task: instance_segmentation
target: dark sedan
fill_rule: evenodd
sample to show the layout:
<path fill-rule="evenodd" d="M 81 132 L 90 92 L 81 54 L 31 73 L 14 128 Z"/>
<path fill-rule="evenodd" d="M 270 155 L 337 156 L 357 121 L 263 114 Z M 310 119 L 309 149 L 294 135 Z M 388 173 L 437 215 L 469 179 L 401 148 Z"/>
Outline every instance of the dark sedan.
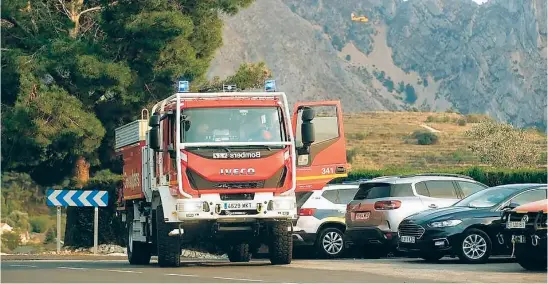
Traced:
<path fill-rule="evenodd" d="M 483 263 L 492 255 L 500 255 L 511 254 L 511 245 L 502 237 L 500 224 L 503 212 L 523 204 L 548 198 L 547 184 L 512 184 L 488 188 L 473 194 L 459 201 L 450 207 L 435 209 L 419 212 L 404 219 L 400 224 L 398 230 L 398 250 L 405 252 L 415 254 L 428 261 L 435 261 L 447 255 L 452 256 L 457 256 L 463 261 L 469 263 Z"/>

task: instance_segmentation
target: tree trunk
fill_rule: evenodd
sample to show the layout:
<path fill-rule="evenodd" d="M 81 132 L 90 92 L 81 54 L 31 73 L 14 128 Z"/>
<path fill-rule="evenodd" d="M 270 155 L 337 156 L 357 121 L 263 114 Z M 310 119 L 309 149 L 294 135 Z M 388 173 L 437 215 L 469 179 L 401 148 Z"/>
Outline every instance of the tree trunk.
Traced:
<path fill-rule="evenodd" d="M 74 26 L 69 32 L 69 36 L 72 38 L 76 38 L 77 37 L 79 33 L 80 23 L 79 24 L 80 16 L 80 12 L 83 6 L 83 0 L 74 0 L 71 2 L 70 15 L 70 20 L 73 22 Z"/>
<path fill-rule="evenodd" d="M 74 167 L 73 177 L 76 182 L 76 186 L 77 188 L 81 188 L 89 181 L 90 175 L 89 171 L 90 167 L 89 163 L 84 157 L 80 156 L 77 160 Z"/>

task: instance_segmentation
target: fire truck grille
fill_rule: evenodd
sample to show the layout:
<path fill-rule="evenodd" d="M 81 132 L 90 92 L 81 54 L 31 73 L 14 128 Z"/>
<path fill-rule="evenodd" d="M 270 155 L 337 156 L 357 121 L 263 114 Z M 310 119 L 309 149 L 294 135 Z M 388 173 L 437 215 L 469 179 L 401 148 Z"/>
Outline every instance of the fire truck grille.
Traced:
<path fill-rule="evenodd" d="M 255 182 L 225 182 L 215 183 L 213 186 L 214 189 L 248 189 L 263 188 L 264 186 L 264 181 L 257 181 Z"/>
<path fill-rule="evenodd" d="M 188 167 L 185 172 L 188 178 L 189 183 L 194 190 L 204 190 L 225 189 L 229 190 L 232 189 L 236 190 L 241 189 L 250 189 L 273 188 L 279 187 L 283 186 L 285 179 L 287 176 L 287 171 L 286 167 L 282 167 L 279 171 L 274 174 L 271 178 L 264 180 L 258 180 L 241 182 L 229 181 L 210 181 L 202 177 L 198 173 Z"/>

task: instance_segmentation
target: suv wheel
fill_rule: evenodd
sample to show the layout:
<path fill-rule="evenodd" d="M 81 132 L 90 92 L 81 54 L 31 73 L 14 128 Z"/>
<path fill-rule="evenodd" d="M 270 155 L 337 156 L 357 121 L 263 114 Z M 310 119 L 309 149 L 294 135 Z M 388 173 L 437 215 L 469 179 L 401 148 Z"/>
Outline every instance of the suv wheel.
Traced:
<path fill-rule="evenodd" d="M 321 255 L 325 257 L 332 258 L 336 258 L 341 256 L 344 252 L 344 235 L 342 231 L 336 228 L 330 227 L 332 228 L 327 228 L 323 229 L 319 235 L 318 239 L 316 241 L 316 245 Z"/>
<path fill-rule="evenodd" d="M 464 232 L 458 253 L 460 260 L 467 263 L 486 263 L 491 253 L 491 241 L 488 235 L 483 231 L 478 229 L 469 229 Z"/>

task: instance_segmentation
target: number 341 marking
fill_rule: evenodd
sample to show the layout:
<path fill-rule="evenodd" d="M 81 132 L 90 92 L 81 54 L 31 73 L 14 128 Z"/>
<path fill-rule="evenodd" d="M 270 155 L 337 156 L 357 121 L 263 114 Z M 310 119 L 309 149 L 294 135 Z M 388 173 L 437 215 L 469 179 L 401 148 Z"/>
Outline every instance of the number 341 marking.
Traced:
<path fill-rule="evenodd" d="M 322 168 L 322 175 L 332 174 L 334 173 L 334 169 L 332 168 Z"/>

